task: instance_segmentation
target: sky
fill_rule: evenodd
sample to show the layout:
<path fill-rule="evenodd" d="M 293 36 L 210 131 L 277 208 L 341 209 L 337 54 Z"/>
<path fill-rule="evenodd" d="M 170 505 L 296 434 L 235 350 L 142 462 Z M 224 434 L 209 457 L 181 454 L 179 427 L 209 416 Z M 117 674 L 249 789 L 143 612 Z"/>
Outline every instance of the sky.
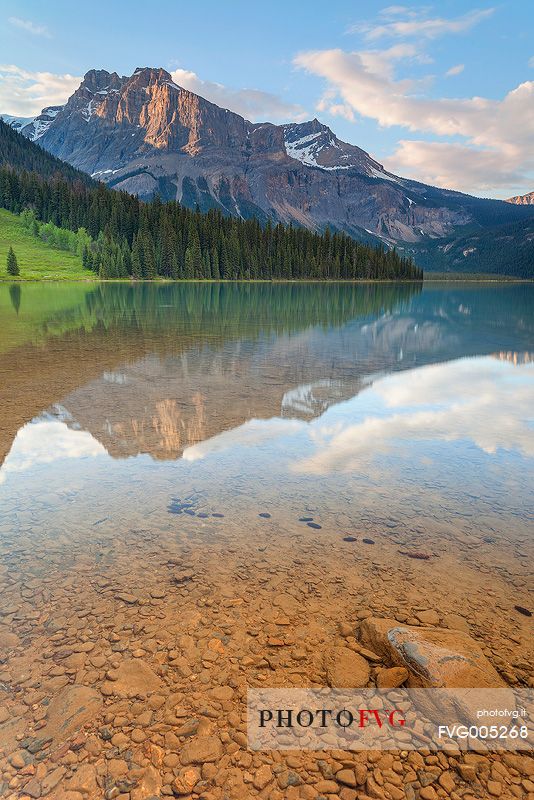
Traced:
<path fill-rule="evenodd" d="M 0 113 L 32 117 L 47 105 L 64 103 L 89 68 L 101 68 L 128 76 L 139 66 L 160 66 L 169 70 L 177 83 L 254 121 L 288 122 L 319 118 L 343 140 L 362 147 L 389 170 L 406 177 L 483 196 L 504 198 L 534 190 L 534 2 L 530 0 L 471 1 L 447 0 L 421 5 L 390 5 L 386 2 L 347 0 L 257 3 L 240 0 L 187 2 L 160 0 L 156 3 L 93 0 L 76 8 L 72 1 L 0 0 Z"/>

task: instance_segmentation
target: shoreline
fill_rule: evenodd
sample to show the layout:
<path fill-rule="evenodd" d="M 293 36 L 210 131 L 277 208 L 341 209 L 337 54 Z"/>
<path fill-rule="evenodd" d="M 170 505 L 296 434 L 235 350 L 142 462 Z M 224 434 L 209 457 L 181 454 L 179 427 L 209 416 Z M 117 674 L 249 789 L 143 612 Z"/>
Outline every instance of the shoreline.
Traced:
<path fill-rule="evenodd" d="M 119 279 L 83 278 L 59 277 L 55 276 L 48 278 L 26 278 L 19 276 L 0 277 L 0 284 L 27 283 L 94 283 L 138 285 L 145 284 L 163 285 L 170 284 L 188 284 L 192 283 L 209 284 L 293 284 L 297 285 L 312 284 L 326 285 L 339 284 L 353 285 L 366 284 L 392 284 L 453 283 L 497 283 L 530 284 L 534 283 L 534 278 L 527 279 L 503 276 L 492 278 L 487 277 L 449 278 L 442 277 L 432 278 L 425 277 L 421 280 L 395 279 L 324 280 L 302 279 L 240 279 L 236 280 L 220 279 L 176 279 L 136 280 L 123 278 Z"/>

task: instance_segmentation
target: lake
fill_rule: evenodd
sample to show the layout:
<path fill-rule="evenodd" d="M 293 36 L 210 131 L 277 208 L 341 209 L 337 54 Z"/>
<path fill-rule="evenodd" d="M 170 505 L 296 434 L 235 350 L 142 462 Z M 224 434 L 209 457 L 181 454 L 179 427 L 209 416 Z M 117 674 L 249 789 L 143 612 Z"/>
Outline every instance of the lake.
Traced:
<path fill-rule="evenodd" d="M 0 284 L 0 657 L 0 706 L 7 709 L 4 748 L 15 750 L 18 735 L 39 731 L 50 697 L 75 682 L 103 694 L 110 733 L 128 736 L 128 756 L 114 754 L 130 771 L 147 759 L 147 741 L 162 747 L 166 730 L 142 719 L 146 705 L 111 700 L 113 673 L 128 656 L 151 682 L 188 715 L 217 698 L 216 687 L 324 685 L 323 652 L 338 641 L 340 623 L 354 626 L 370 614 L 419 625 L 418 615 L 432 610 L 442 626 L 469 632 L 510 685 L 528 685 L 532 661 L 531 612 L 534 492 L 534 286 L 513 284 L 139 284 Z M 176 770 L 157 767 L 165 788 Z M 91 764 L 107 745 L 100 740 L 88 757 Z"/>

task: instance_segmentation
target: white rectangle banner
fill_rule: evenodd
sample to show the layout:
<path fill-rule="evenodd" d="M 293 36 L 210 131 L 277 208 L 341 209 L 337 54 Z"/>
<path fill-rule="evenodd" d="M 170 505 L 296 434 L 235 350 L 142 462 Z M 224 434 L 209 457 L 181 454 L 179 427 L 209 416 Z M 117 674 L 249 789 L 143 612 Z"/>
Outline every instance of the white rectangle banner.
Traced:
<path fill-rule="evenodd" d="M 432 750 L 519 751 L 533 750 L 534 741 L 534 690 L 505 688 L 491 689 L 278 689 L 256 688 L 248 690 L 248 744 L 252 750 L 415 750 L 428 749 Z"/>

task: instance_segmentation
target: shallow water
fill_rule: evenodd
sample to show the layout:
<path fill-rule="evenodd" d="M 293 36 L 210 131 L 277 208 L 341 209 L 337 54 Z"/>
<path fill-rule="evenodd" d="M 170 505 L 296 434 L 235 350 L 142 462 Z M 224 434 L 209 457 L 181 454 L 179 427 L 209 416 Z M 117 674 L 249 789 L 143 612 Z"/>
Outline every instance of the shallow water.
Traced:
<path fill-rule="evenodd" d="M 14 633 L 18 646 L 0 665 L 0 687 L 16 685 L 21 672 L 29 674 L 24 703 L 39 703 L 70 681 L 100 688 L 117 654 L 138 651 L 153 668 L 166 663 L 169 649 L 182 649 L 193 673 L 165 679 L 177 691 L 198 678 L 200 703 L 212 687 L 244 679 L 251 685 L 322 685 L 321 652 L 334 641 L 339 622 L 356 623 L 360 611 L 414 621 L 418 610 L 436 609 L 443 624 L 459 624 L 474 635 L 509 683 L 524 686 L 531 675 L 531 622 L 514 607 L 531 609 L 534 501 L 534 287 L 522 285 L 201 285 L 44 285 L 0 286 L 0 577 L 2 604 L 0 631 Z M 73 653 L 80 642 L 95 642 L 96 667 L 88 657 L 64 668 L 56 641 Z M 4 702 L 12 714 L 30 723 L 6 688 Z M 191 573 L 185 582 L 173 580 L 175 565 Z M 207 647 L 215 636 L 225 643 L 221 650 Z M 268 647 L 272 636 L 282 637 L 284 646 Z M 304 650 L 294 658 L 285 647 Z M 125 645 L 118 651 L 112 633 Z"/>

